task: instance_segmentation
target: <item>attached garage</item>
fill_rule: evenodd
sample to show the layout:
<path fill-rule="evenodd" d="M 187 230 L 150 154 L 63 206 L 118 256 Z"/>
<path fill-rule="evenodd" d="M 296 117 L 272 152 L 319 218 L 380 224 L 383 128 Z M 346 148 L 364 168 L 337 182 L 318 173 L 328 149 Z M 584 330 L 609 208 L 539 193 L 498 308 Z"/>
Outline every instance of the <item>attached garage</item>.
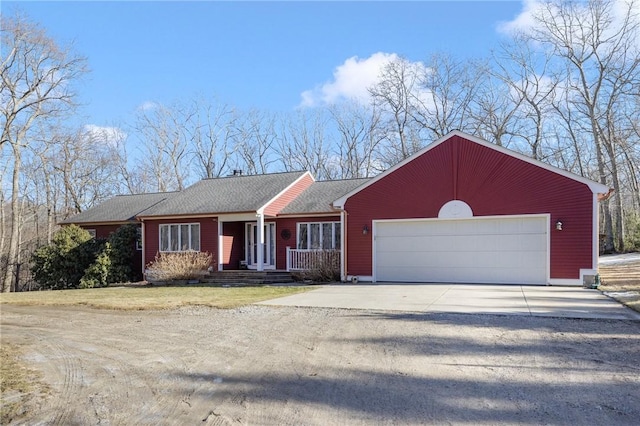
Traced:
<path fill-rule="evenodd" d="M 582 285 L 590 282 L 598 272 L 598 202 L 609 193 L 609 187 L 459 131 L 454 131 L 370 180 L 334 202 L 333 206 L 340 212 L 343 232 L 342 279 L 348 281 L 355 277 L 360 281 L 375 281 L 526 284 L 549 285 Z"/>
<path fill-rule="evenodd" d="M 543 216 L 523 217 L 502 217 L 459 219 L 437 219 L 382 221 L 374 221 L 374 281 L 486 283 L 515 284 L 546 284 L 548 280 L 548 252 L 547 217 Z"/>

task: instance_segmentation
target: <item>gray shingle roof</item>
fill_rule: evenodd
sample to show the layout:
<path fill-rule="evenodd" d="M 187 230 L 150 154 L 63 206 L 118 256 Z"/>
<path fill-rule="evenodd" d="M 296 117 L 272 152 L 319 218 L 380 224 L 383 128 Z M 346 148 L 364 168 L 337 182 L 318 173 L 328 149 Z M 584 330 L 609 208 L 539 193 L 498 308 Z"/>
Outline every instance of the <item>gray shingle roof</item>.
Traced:
<path fill-rule="evenodd" d="M 174 192 L 168 192 L 164 193 L 154 193 L 130 195 L 121 195 L 111 198 L 96 206 L 60 222 L 62 224 L 98 223 L 107 222 L 121 222 L 134 221 L 136 216 L 151 207 L 177 193 Z"/>
<path fill-rule="evenodd" d="M 279 214 L 327 213 L 325 212 L 335 212 L 331 205 L 334 201 L 368 181 L 370 179 L 367 178 L 363 179 L 338 180 L 328 181 L 321 181 L 315 182 L 308 188 L 304 191 L 282 210 Z"/>
<path fill-rule="evenodd" d="M 141 216 L 164 216 L 221 213 L 248 212 L 256 211 L 307 172 L 287 172 L 259 175 L 233 176 L 202 180 L 187 188 L 144 212 Z"/>

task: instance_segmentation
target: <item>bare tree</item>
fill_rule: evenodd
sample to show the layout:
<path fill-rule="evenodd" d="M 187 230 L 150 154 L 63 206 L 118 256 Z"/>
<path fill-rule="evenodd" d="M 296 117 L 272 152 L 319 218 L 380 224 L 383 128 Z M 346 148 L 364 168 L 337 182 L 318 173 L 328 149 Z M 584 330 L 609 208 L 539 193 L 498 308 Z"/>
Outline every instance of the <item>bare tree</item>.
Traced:
<path fill-rule="evenodd" d="M 41 121 L 51 120 L 69 111 L 74 105 L 75 94 L 72 89 L 74 83 L 86 70 L 85 59 L 73 53 L 71 49 L 58 46 L 41 28 L 20 16 L 9 18 L 3 15 L 1 19 L 1 44 L 3 56 L 0 66 L 2 82 L 0 99 L 3 121 L 2 135 L 0 139 L 0 146 L 10 144 L 13 162 L 11 185 L 12 189 L 10 206 L 11 214 L 11 226 L 8 251 L 8 266 L 2 278 L 2 291 L 10 291 L 19 253 L 21 213 L 20 204 L 20 182 L 23 148 L 28 145 L 30 132 L 34 125 Z"/>
<path fill-rule="evenodd" d="M 550 69 L 553 56 L 548 52 L 535 50 L 527 38 L 517 33 L 511 43 L 502 45 L 499 54 L 494 54 L 494 62 L 497 66 L 491 74 L 500 80 L 509 91 L 509 96 L 516 107 L 513 111 L 513 119 L 521 124 L 511 132 L 516 133 L 527 142 L 529 153 L 534 159 L 542 159 L 542 148 L 545 131 L 545 122 L 550 122 L 550 116 L 553 110 L 552 105 L 555 98 L 560 79 L 558 75 Z"/>
<path fill-rule="evenodd" d="M 113 155 L 114 146 L 109 146 L 109 142 L 98 136 L 84 130 L 79 130 L 70 134 L 64 135 L 54 145 L 53 154 L 49 160 L 61 179 L 64 203 L 63 208 L 63 216 L 67 216 L 78 213 L 114 195 L 119 185 L 117 181 L 117 156 Z"/>
<path fill-rule="evenodd" d="M 422 68 L 419 83 L 419 90 L 412 90 L 413 116 L 422 128 L 429 130 L 433 137 L 439 138 L 453 130 L 459 130 L 472 132 L 471 104 L 476 96 L 478 88 L 485 77 L 485 67 L 481 64 L 457 60 L 449 54 L 437 53 L 432 56 L 426 67 Z"/>
<path fill-rule="evenodd" d="M 234 146 L 238 157 L 236 163 L 236 167 L 244 171 L 248 174 L 261 174 L 269 172 L 270 166 L 278 161 L 273 151 L 275 149 L 278 136 L 276 130 L 276 117 L 269 113 L 261 112 L 257 110 L 252 110 L 244 114 L 240 117 L 234 120 L 234 130 L 233 134 Z"/>
<path fill-rule="evenodd" d="M 380 130 L 380 115 L 374 107 L 370 108 L 356 103 L 346 103 L 339 105 L 334 105 L 330 110 L 338 132 L 338 139 L 336 156 L 339 162 L 338 177 L 342 179 L 369 177 L 382 170 L 382 162 L 376 156 L 378 152 L 378 148 L 385 136 L 384 132 Z"/>
<path fill-rule="evenodd" d="M 414 118 L 416 114 L 414 110 L 416 99 L 420 99 L 422 95 L 418 93 L 420 80 L 422 73 L 422 66 L 418 63 L 413 63 L 404 58 L 399 58 L 386 64 L 381 73 L 378 83 L 369 89 L 374 109 L 380 112 L 383 121 L 382 125 L 387 133 L 387 145 L 384 157 L 388 166 L 394 164 L 406 158 L 421 148 L 422 143 Z"/>
<path fill-rule="evenodd" d="M 511 141 L 519 131 L 520 125 L 517 119 L 517 112 L 521 105 L 521 99 L 513 95 L 509 89 L 508 85 L 503 84 L 500 79 L 488 78 L 485 83 L 478 90 L 475 97 L 470 105 L 469 117 L 473 135 L 474 133 L 493 143 L 500 146 L 509 146 Z"/>
<path fill-rule="evenodd" d="M 195 100 L 192 107 L 195 113 L 192 125 L 185 130 L 190 138 L 191 153 L 200 170 L 200 177 L 205 178 L 219 177 L 227 172 L 233 149 L 231 141 L 235 116 L 233 109 L 225 104 L 216 105 L 204 100 Z"/>
<path fill-rule="evenodd" d="M 290 115 L 283 120 L 278 142 L 277 154 L 281 163 L 286 171 L 297 171 L 306 170 L 312 173 L 315 178 L 320 180 L 335 179 L 339 172 L 334 161 L 332 161 L 329 143 L 328 128 L 328 120 L 323 109 L 298 111 L 295 116 Z"/>
<path fill-rule="evenodd" d="M 141 165 L 143 173 L 147 174 L 154 179 L 154 190 L 161 192 L 183 189 L 189 176 L 189 171 L 186 164 L 189 154 L 189 137 L 186 129 L 192 126 L 195 115 L 193 110 L 177 104 L 170 107 L 157 104 L 153 107 L 138 111 L 135 127 L 142 141 L 142 155 L 145 160 Z"/>
<path fill-rule="evenodd" d="M 616 16 L 614 2 L 609 0 L 591 0 L 587 3 L 552 1 L 546 2 L 534 13 L 535 25 L 527 35 L 536 42 L 546 47 L 565 64 L 569 83 L 571 107 L 577 111 L 588 124 L 589 131 L 596 154 L 599 180 L 602 184 L 612 183 L 615 193 L 612 200 L 604 204 L 605 226 L 615 231 L 607 236 L 607 249 L 624 250 L 624 221 L 617 153 L 618 149 L 618 140 L 608 128 L 608 124 L 618 110 L 626 110 L 623 106 L 638 85 L 640 62 L 640 57 L 637 46 L 639 19 L 635 12 L 634 1 L 627 2 L 625 12 Z"/>

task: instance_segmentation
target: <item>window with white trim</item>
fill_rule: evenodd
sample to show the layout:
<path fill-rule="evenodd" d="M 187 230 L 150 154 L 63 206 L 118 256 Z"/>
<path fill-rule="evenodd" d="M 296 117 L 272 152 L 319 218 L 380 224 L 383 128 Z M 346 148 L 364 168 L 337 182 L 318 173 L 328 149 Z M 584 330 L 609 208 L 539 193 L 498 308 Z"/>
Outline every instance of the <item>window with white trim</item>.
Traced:
<path fill-rule="evenodd" d="M 141 251 L 142 249 L 142 231 L 141 227 L 138 227 L 136 230 L 136 250 Z"/>
<path fill-rule="evenodd" d="M 339 250 L 341 247 L 341 226 L 340 222 L 312 222 L 308 223 L 297 223 L 297 249 L 320 249 L 329 250 L 334 249 Z"/>
<path fill-rule="evenodd" d="M 159 225 L 160 251 L 163 252 L 200 251 L 200 223 L 192 223 L 188 224 L 165 224 Z"/>
<path fill-rule="evenodd" d="M 91 238 L 95 239 L 96 237 L 96 229 L 86 229 L 86 230 L 89 234 L 91 237 Z"/>

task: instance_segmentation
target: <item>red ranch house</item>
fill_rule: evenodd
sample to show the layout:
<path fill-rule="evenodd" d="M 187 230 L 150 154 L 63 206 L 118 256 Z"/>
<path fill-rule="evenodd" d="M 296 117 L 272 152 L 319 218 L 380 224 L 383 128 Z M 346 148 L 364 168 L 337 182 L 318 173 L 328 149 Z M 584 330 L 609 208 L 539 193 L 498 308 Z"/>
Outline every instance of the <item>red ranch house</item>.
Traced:
<path fill-rule="evenodd" d="M 205 179 L 180 192 L 116 197 L 65 222 L 85 226 L 107 226 L 134 220 L 141 224 L 143 247 L 140 266 L 152 261 L 157 253 L 189 250 L 206 251 L 214 255 L 216 269 L 293 270 L 303 268 L 320 252 L 339 253 L 342 280 L 381 281 L 580 285 L 597 273 L 598 195 L 610 191 L 607 187 L 460 132 L 454 132 L 374 178 L 318 182 L 307 171 Z M 127 205 L 130 209 L 123 208 L 115 214 L 113 205 Z M 92 223 L 83 222 L 88 216 Z"/>

